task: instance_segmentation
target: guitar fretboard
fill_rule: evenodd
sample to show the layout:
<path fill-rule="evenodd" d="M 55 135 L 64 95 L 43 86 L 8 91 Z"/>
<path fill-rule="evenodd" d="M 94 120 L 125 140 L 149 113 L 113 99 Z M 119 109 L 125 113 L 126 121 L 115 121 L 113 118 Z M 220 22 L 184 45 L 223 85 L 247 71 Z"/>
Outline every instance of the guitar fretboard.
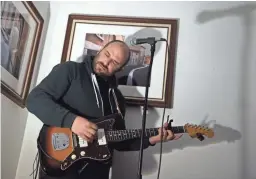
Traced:
<path fill-rule="evenodd" d="M 108 141 L 112 141 L 113 142 L 117 141 L 121 141 L 129 139 L 140 138 L 142 134 L 142 130 L 140 129 L 128 129 L 126 130 L 119 130 L 107 131 L 106 133 L 106 137 Z M 145 130 L 145 137 L 149 137 L 153 136 L 158 135 L 158 128 L 149 128 Z M 183 126 L 178 126 L 176 127 L 172 127 L 173 134 L 174 133 L 185 133 L 185 130 Z"/>

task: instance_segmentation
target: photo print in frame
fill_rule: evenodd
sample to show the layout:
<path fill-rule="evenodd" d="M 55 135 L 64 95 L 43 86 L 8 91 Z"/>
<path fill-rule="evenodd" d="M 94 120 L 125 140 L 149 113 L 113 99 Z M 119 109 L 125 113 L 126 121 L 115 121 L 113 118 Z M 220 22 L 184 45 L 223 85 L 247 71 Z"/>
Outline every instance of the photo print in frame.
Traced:
<path fill-rule="evenodd" d="M 153 107 L 163 107 L 172 108 L 173 98 L 174 67 L 175 63 L 177 43 L 177 33 L 178 19 L 151 18 L 141 18 L 109 16 L 100 16 L 77 14 L 69 14 L 61 61 L 61 62 L 72 61 L 81 62 L 82 56 L 87 55 L 96 55 L 104 45 L 113 40 L 120 40 L 125 42 L 129 46 L 131 53 L 129 61 L 126 65 L 123 70 L 117 73 L 116 76 L 119 86 L 118 87 L 124 96 L 128 105 L 138 105 L 142 106 L 144 104 L 147 73 L 148 73 L 148 68 L 151 58 L 150 45 L 148 44 L 132 45 L 131 40 L 135 38 L 145 38 L 150 37 L 163 38 L 167 40 L 169 47 L 169 55 L 168 53 L 167 42 L 157 42 L 150 80 L 148 100 L 148 106 Z"/>

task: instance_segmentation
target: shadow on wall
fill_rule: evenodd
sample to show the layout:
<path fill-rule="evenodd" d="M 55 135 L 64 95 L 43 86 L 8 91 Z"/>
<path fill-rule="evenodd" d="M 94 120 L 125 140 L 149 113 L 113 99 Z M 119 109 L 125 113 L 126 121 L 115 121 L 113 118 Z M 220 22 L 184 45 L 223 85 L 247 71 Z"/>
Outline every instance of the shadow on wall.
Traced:
<path fill-rule="evenodd" d="M 188 134 L 184 134 L 179 140 L 167 142 L 168 143 L 163 143 L 163 148 L 162 152 L 164 156 L 165 153 L 169 153 L 175 150 L 180 150 L 191 147 L 201 147 L 215 144 L 223 142 L 233 142 L 241 138 L 240 132 L 231 128 L 219 125 L 220 124 L 215 124 L 213 129 L 215 133 L 215 136 L 209 140 L 206 136 L 204 141 L 200 141 L 196 139 L 191 138 Z M 116 152 L 114 158 L 114 166 L 112 170 L 112 179 L 117 179 L 121 178 L 126 179 L 135 178 L 138 170 L 138 166 L 139 152 Z M 151 174 L 158 171 L 158 165 L 159 157 L 155 158 L 154 155 L 160 153 L 160 144 L 155 145 L 154 147 L 150 147 L 144 151 L 143 164 L 143 175 L 147 174 Z M 128 114 L 125 119 L 128 120 L 131 125 L 127 126 L 127 128 L 138 128 L 138 126 L 141 126 L 142 113 L 139 107 L 135 107 L 131 109 L 133 114 Z M 157 112 L 154 108 L 150 108 L 149 113 L 147 117 L 147 121 L 146 126 L 149 127 L 155 126 L 156 119 L 163 118 Z M 203 121 L 197 125 L 208 126 L 215 122 L 213 121 L 206 122 L 208 117 L 207 115 Z M 175 120 L 174 118 L 173 126 L 175 126 Z M 119 162 L 120 159 L 126 162 Z M 123 163 L 119 166 L 118 163 Z M 166 117 L 164 120 L 166 121 Z"/>
<path fill-rule="evenodd" d="M 250 172 L 250 168 L 248 165 L 248 161 L 249 159 L 247 153 L 248 149 L 247 149 L 249 141 L 248 140 L 248 134 L 251 131 L 248 131 L 249 120 L 247 109 L 247 104 L 250 97 L 246 94 L 250 94 L 249 90 L 250 82 L 248 81 L 250 78 L 250 73 L 249 69 L 250 63 L 249 64 L 250 58 L 250 52 L 253 50 L 251 46 L 253 33 L 254 35 L 252 24 L 253 20 L 255 20 L 255 17 L 253 17 L 253 10 L 255 13 L 256 7 L 256 2 L 247 2 L 246 4 L 240 5 L 232 8 L 219 10 L 206 10 L 199 13 L 196 18 L 196 21 L 201 24 L 209 23 L 212 21 L 217 20 L 221 18 L 225 18 L 229 16 L 236 16 L 240 17 L 243 28 L 244 26 L 243 33 L 243 40 L 241 43 L 241 66 L 240 64 L 241 69 L 240 94 L 239 93 L 241 105 L 241 114 L 240 118 L 242 122 L 241 123 L 241 127 L 243 135 L 242 145 L 241 166 L 242 166 L 241 170 L 241 178 L 249 178 L 253 176 L 248 176 Z"/>
<path fill-rule="evenodd" d="M 255 3 L 248 3 L 248 4 L 235 7 L 229 9 L 219 10 L 207 10 L 200 12 L 196 18 L 197 23 L 203 24 L 208 22 L 229 16 L 239 16 L 244 26 L 244 38 L 243 47 L 241 50 L 241 66 L 242 70 L 241 85 L 241 94 L 240 92 L 242 108 L 241 121 L 243 121 L 242 126 L 242 130 L 246 131 L 245 121 L 247 118 L 245 111 L 246 96 L 246 91 L 248 87 L 247 74 L 248 63 L 249 57 L 248 55 L 250 51 L 251 37 L 253 32 L 250 27 L 253 19 L 252 14 L 251 16 L 252 11 L 256 9 Z M 202 142 L 196 139 L 192 139 L 186 134 L 180 139 L 176 141 L 172 141 L 163 144 L 163 154 L 172 152 L 174 150 L 180 150 L 191 147 L 203 147 L 208 145 L 212 145 L 223 142 L 234 142 L 241 139 L 241 134 L 240 132 L 229 127 L 223 126 L 219 124 L 215 124 L 213 129 L 215 133 L 214 137 L 210 139 L 205 138 Z M 112 170 L 112 178 L 117 179 L 121 178 L 126 179 L 135 178 L 137 174 L 138 164 L 139 152 L 116 152 L 114 158 L 117 163 L 120 158 L 123 161 L 121 165 L 114 164 L 115 167 Z M 159 154 L 159 143 L 154 147 L 150 147 L 144 151 L 143 164 L 143 174 L 150 174 L 156 172 L 158 169 L 158 158 L 156 159 L 154 158 L 154 154 Z M 137 126 L 141 126 L 141 121 L 142 115 L 140 108 L 132 108 L 132 114 L 128 114 L 126 118 L 132 126 L 127 126 L 127 128 L 136 128 Z M 155 109 L 151 108 L 147 117 L 147 127 L 155 126 L 155 122 L 160 116 Z M 242 178 L 248 178 L 246 172 L 246 159 L 245 152 L 243 152 L 242 174 Z M 206 122 L 208 117 L 207 114 L 205 118 L 199 125 L 207 126 L 214 121 Z M 246 151 L 246 144 L 246 140 L 243 140 L 243 147 L 245 147 L 242 151 Z M 175 118 L 174 120 L 174 126 L 175 124 Z"/>

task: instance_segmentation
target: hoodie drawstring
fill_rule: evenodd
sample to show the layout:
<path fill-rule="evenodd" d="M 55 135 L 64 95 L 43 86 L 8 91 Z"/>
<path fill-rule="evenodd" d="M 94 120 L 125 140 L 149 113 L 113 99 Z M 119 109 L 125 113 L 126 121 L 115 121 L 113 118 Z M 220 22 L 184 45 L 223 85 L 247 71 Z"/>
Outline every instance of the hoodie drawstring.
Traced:
<path fill-rule="evenodd" d="M 101 96 L 100 91 L 97 80 L 94 74 L 92 72 L 91 75 L 94 91 L 96 98 L 98 107 L 100 108 L 99 99 L 100 97 L 101 103 L 102 113 L 104 117 L 104 106 L 103 101 Z M 118 113 L 122 115 L 121 111 L 119 107 L 117 98 L 115 92 L 113 88 L 109 88 L 108 95 L 110 105 L 111 109 L 111 112 L 114 113 L 112 104 L 110 98 L 111 100 L 110 95 L 111 97 L 110 93 L 112 93 L 114 100 L 116 108 L 118 112 Z"/>
<path fill-rule="evenodd" d="M 95 88 L 95 84 L 93 76 L 93 74 L 91 74 L 92 81 L 95 95 L 96 97 L 98 107 L 100 107 L 99 104 L 98 96 Z"/>
<path fill-rule="evenodd" d="M 109 88 L 108 94 L 110 106 L 111 107 L 111 111 L 113 114 L 113 109 L 112 104 L 110 98 L 110 93 L 112 92 L 113 93 L 111 88 Z"/>
<path fill-rule="evenodd" d="M 98 107 L 100 108 L 99 102 L 99 98 L 100 96 L 101 104 L 102 114 L 104 117 L 104 113 L 103 102 L 102 97 L 101 97 L 99 88 L 97 80 L 94 74 L 91 73 L 91 76 L 94 89 L 94 94 L 95 92 Z M 98 90 L 98 94 L 97 92 Z M 99 97 L 98 95 L 99 93 Z"/>
<path fill-rule="evenodd" d="M 114 90 L 115 89 L 111 89 L 114 99 L 116 107 L 116 108 L 118 112 L 122 117 L 122 118 L 125 116 L 123 116 L 119 107 L 119 104 Z M 112 109 L 112 106 L 111 107 Z"/>

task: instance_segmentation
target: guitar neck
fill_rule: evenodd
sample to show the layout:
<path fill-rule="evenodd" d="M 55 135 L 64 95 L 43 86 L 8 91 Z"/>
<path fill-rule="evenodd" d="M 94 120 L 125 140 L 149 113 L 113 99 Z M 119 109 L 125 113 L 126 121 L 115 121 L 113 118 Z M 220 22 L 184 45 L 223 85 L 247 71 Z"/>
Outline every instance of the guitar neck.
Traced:
<path fill-rule="evenodd" d="M 108 141 L 112 142 L 116 142 L 125 140 L 132 139 L 140 138 L 142 134 L 142 129 L 128 129 L 126 130 L 119 130 L 107 131 L 106 133 L 106 137 Z M 159 128 L 147 128 L 145 131 L 145 137 L 151 137 L 159 134 L 158 129 Z M 171 129 L 174 134 L 180 133 L 184 133 L 186 132 L 183 126 L 175 126 L 177 127 L 172 127 L 172 129 Z"/>

